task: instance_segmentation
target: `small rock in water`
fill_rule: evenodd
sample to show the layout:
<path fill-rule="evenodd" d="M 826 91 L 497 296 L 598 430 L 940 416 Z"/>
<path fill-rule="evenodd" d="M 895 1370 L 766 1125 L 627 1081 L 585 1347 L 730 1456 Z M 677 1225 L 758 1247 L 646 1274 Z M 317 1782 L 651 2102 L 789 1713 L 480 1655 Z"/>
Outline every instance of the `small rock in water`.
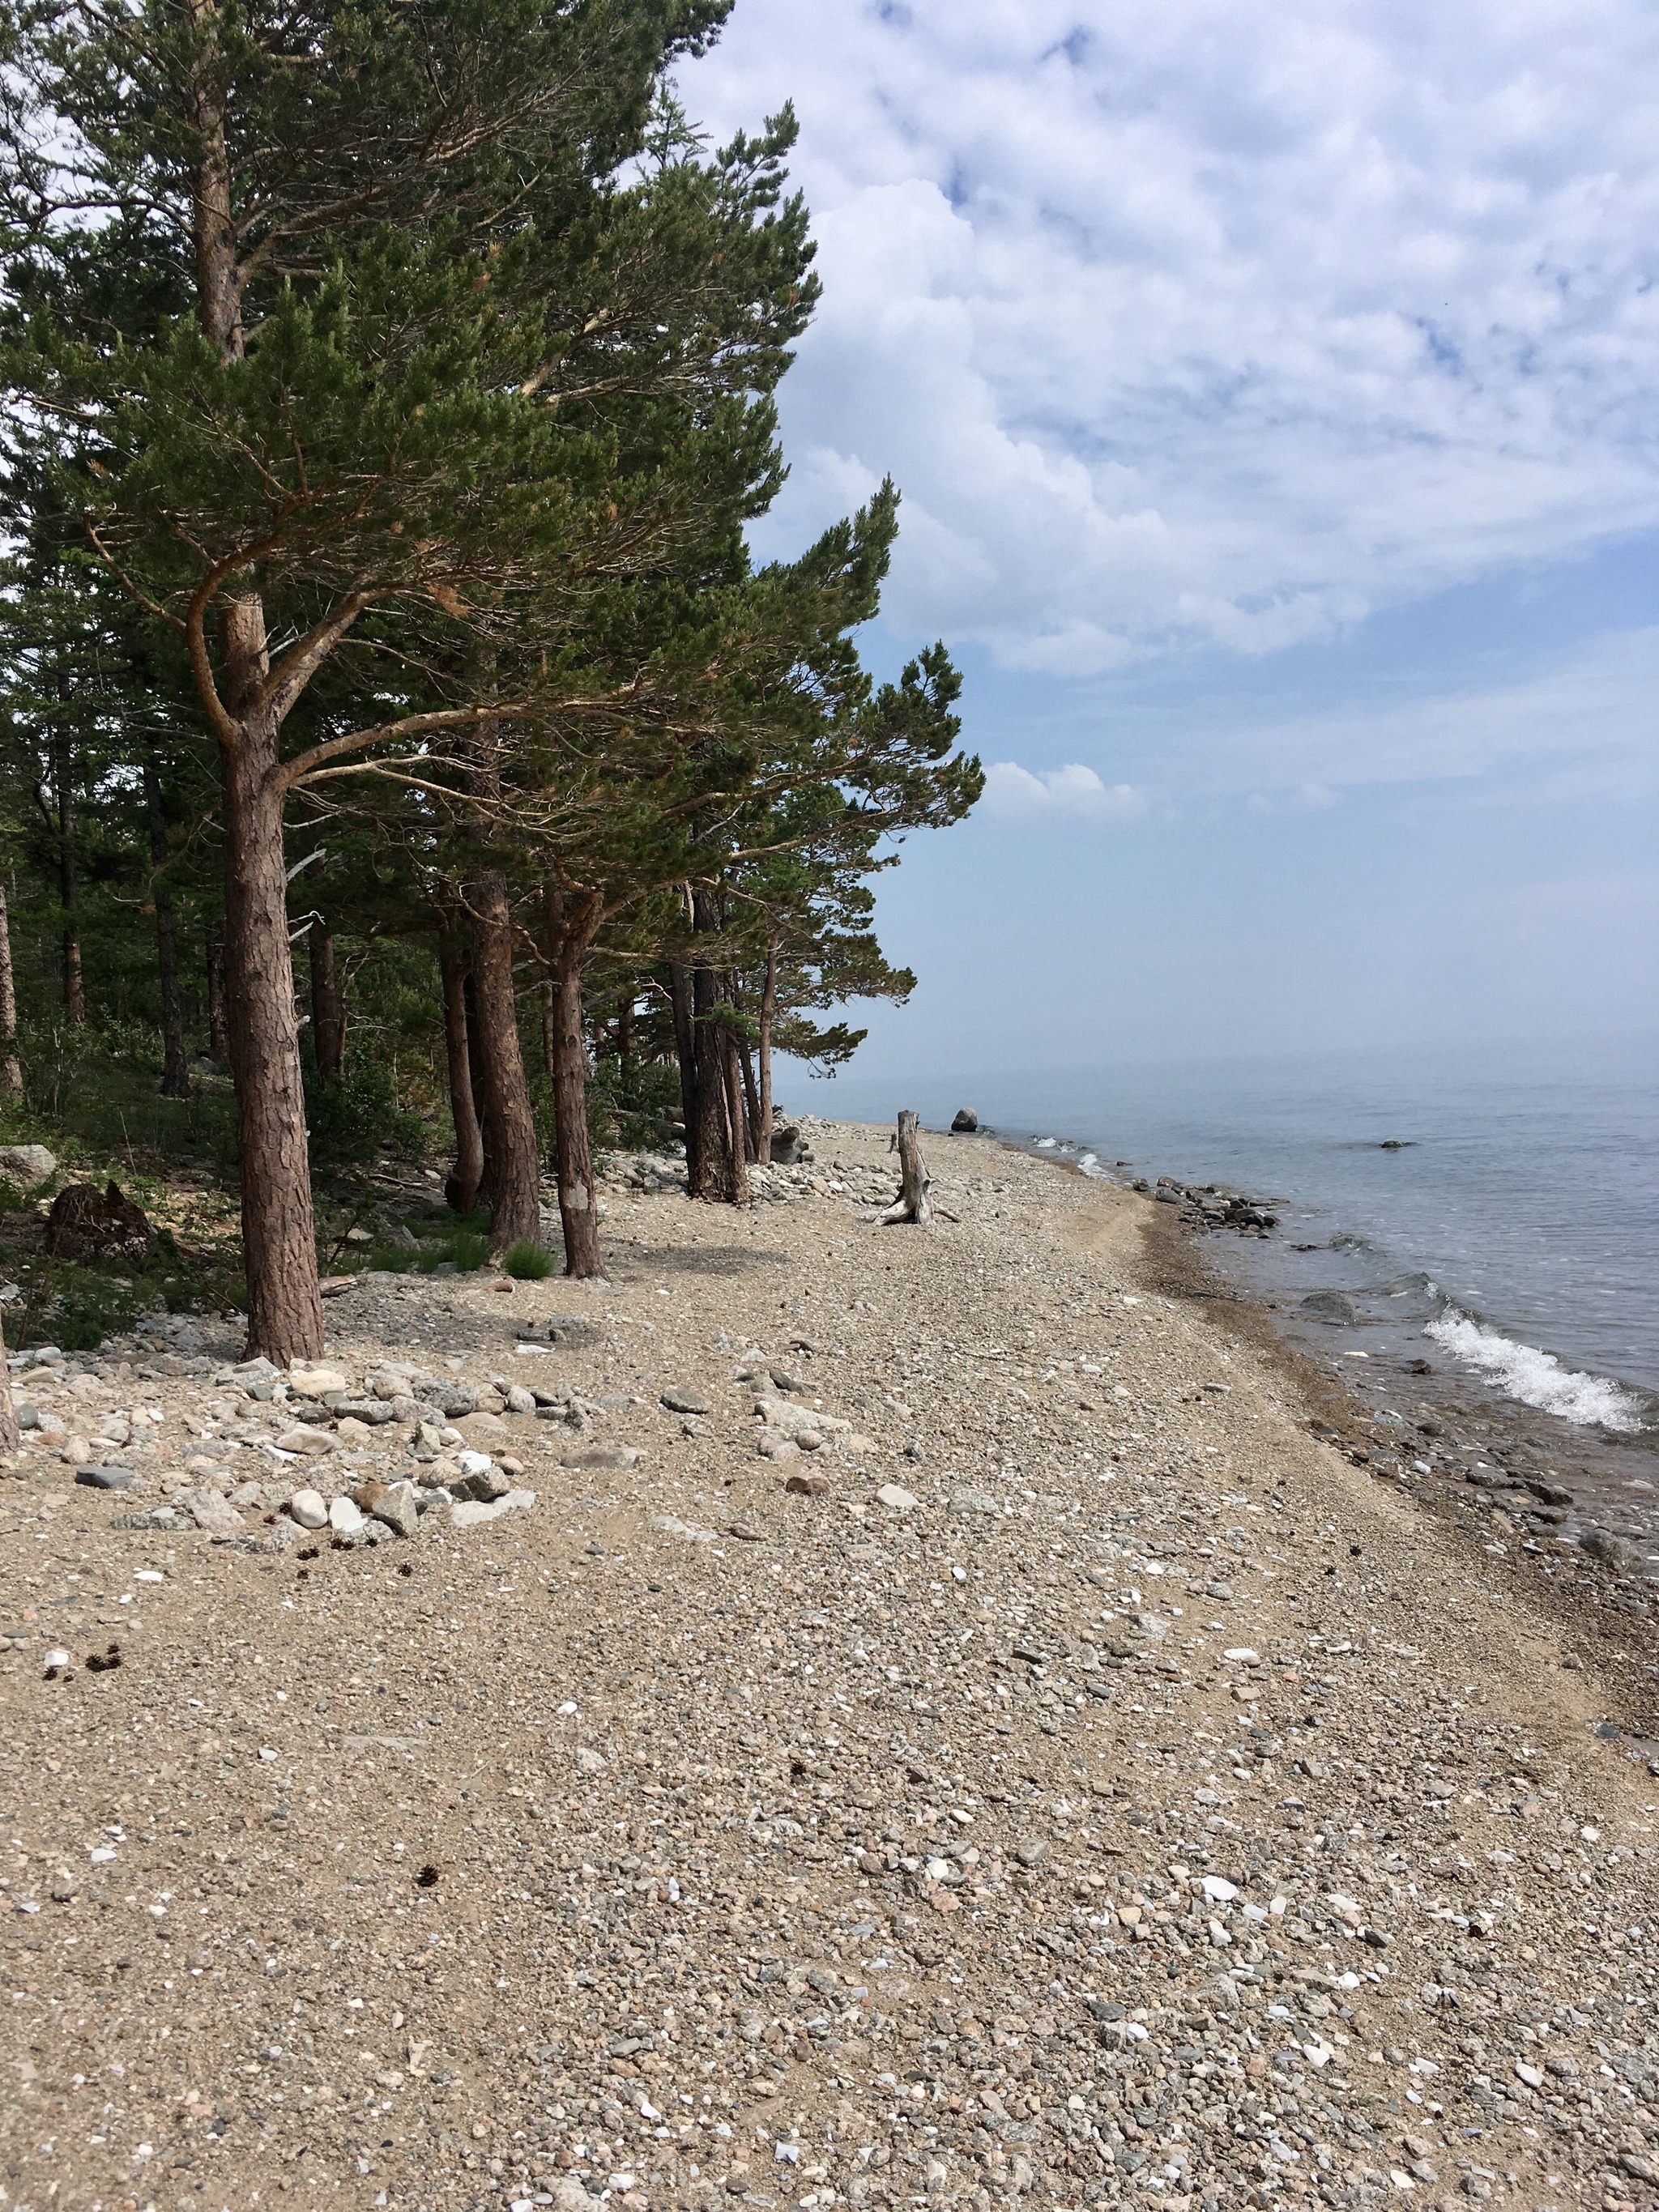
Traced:
<path fill-rule="evenodd" d="M 1352 1327 L 1358 1324 L 1358 1313 L 1351 1299 L 1340 1292 L 1324 1291 L 1310 1294 L 1300 1300 L 1300 1309 L 1313 1317 L 1334 1325 Z"/>

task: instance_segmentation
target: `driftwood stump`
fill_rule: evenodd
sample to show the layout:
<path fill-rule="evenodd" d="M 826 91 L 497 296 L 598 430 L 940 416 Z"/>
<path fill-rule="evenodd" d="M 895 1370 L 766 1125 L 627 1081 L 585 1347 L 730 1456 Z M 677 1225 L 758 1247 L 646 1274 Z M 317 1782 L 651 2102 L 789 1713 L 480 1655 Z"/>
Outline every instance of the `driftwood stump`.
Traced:
<path fill-rule="evenodd" d="M 927 1225 L 933 1215 L 929 1196 L 931 1180 L 918 1145 L 918 1117 L 915 1110 L 901 1110 L 892 1146 L 899 1156 L 901 1183 L 899 1194 L 893 1205 L 876 1218 L 877 1226 L 908 1222 L 919 1226 Z"/>

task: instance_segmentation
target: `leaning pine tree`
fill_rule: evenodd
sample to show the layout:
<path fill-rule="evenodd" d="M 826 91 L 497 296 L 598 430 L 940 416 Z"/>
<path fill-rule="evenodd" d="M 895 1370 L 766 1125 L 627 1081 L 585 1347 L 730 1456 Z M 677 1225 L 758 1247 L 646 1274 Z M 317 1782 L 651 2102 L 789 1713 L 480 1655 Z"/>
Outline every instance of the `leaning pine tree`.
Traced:
<path fill-rule="evenodd" d="M 681 143 L 648 157 L 665 70 L 715 31 L 731 0 L 466 0 L 442 7 L 154 0 L 93 12 L 15 1 L 0 15 L 0 209 L 7 293 L 6 374 L 19 422 L 53 455 L 57 496 L 124 591 L 181 641 L 222 779 L 229 1055 L 237 1092 L 250 1349 L 282 1363 L 320 1354 L 323 1336 L 289 945 L 283 816 L 296 789 L 388 759 L 410 768 L 505 722 L 532 722 L 569 672 L 589 579 L 663 566 L 746 471 L 759 498 L 777 477 L 767 392 L 811 302 L 804 212 L 777 187 L 790 123 L 705 163 Z M 653 392 L 703 396 L 696 434 L 665 457 L 642 422 Z M 495 665 L 532 670 L 529 684 L 492 687 Z M 297 713 L 326 675 L 327 715 Z M 617 169 L 647 154 L 625 189 Z"/>

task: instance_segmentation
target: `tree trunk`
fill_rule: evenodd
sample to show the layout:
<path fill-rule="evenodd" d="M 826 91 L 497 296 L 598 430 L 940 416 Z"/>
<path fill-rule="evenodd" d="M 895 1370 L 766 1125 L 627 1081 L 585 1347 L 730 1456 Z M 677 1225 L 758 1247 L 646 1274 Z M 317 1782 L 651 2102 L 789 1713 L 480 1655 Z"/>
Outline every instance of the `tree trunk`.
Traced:
<path fill-rule="evenodd" d="M 730 1025 L 722 1024 L 720 1030 L 728 1134 L 728 1185 L 730 1203 L 747 1207 L 753 1200 L 747 1170 L 744 1108 L 736 1032 Z"/>
<path fill-rule="evenodd" d="M 567 1276 L 590 1279 L 604 1278 L 586 1118 L 587 1058 L 584 1031 L 581 979 L 583 963 L 603 915 L 603 901 L 596 892 L 577 899 L 556 886 L 549 890 L 546 903 L 546 951 L 551 973 L 546 1002 L 551 1012 L 550 1042 L 556 1116 L 556 1165 Z"/>
<path fill-rule="evenodd" d="M 697 1132 L 697 1079 L 693 1012 L 693 991 L 690 969 L 682 962 L 669 963 L 670 997 L 679 1078 L 684 1140 L 687 1153 L 688 1189 L 695 1191 L 698 1177 Z"/>
<path fill-rule="evenodd" d="M 153 758 L 144 763 L 143 775 L 155 915 L 163 1064 L 160 1089 L 162 1096 L 180 1098 L 189 1096 L 189 1080 L 174 911 L 171 888 L 161 872 L 168 860 L 166 814 L 160 778 Z"/>
<path fill-rule="evenodd" d="M 772 1036 L 776 1009 L 777 973 L 777 948 L 775 941 L 769 943 L 758 1021 L 759 1036 L 757 1047 L 759 1098 L 757 1132 L 757 1153 L 762 1163 L 770 1163 L 775 1117 L 772 1072 Z"/>
<path fill-rule="evenodd" d="M 510 904 L 505 875 L 489 870 L 472 878 L 465 891 L 473 921 L 474 953 L 472 975 L 480 1085 L 476 1094 L 484 1139 L 486 1167 L 485 1195 L 491 1210 L 490 1250 L 496 1258 L 515 1242 L 540 1239 L 539 1159 L 533 1113 L 523 1063 L 513 980 L 513 940 Z"/>
<path fill-rule="evenodd" d="M 711 1018 L 719 1002 L 716 971 L 700 961 L 692 967 L 693 1055 L 696 1073 L 694 1115 L 688 1115 L 688 1164 L 693 1157 L 692 1132 L 695 1127 L 695 1167 L 689 1180 L 690 1196 L 716 1202 L 731 1202 L 733 1197 L 732 1146 L 728 1122 L 723 1028 Z M 701 889 L 693 895 L 693 927 L 699 933 L 714 933 L 719 924 L 710 893 Z"/>
<path fill-rule="evenodd" d="M 469 1215 L 477 1205 L 483 1171 L 483 1140 L 474 1098 L 469 1048 L 465 951 L 455 930 L 447 923 L 439 935 L 439 957 L 443 990 L 447 1077 L 456 1142 L 455 1161 L 444 1187 L 447 1201 L 458 1212 Z"/>
<path fill-rule="evenodd" d="M 55 738 L 52 747 L 55 802 L 58 819 L 64 1002 L 67 1024 L 75 1029 L 85 1025 L 87 1016 L 78 909 L 78 869 L 75 842 L 76 827 L 73 791 L 73 749 L 68 738 Z"/>
<path fill-rule="evenodd" d="M 345 1012 L 338 981 L 334 940 L 321 921 L 313 923 L 309 937 L 312 1010 L 314 1052 L 319 1076 L 325 1081 L 335 1081 L 343 1074 L 345 1036 Z"/>
<path fill-rule="evenodd" d="M 908 1222 L 919 1226 L 927 1226 L 933 1218 L 929 1194 L 931 1181 L 918 1144 L 918 1117 L 915 1112 L 906 1109 L 899 1113 L 894 1142 L 900 1161 L 901 1190 L 894 1204 L 876 1218 L 878 1226 Z"/>
<path fill-rule="evenodd" d="M 206 948 L 207 1005 L 210 1056 L 222 1066 L 228 1062 L 229 1049 L 225 999 L 224 930 L 222 922 L 215 924 L 208 936 Z"/>
<path fill-rule="evenodd" d="M 469 949 L 463 983 L 463 1006 L 466 1024 L 466 1039 L 470 1091 L 479 1128 L 480 1167 L 477 1183 L 474 1194 L 474 1206 L 490 1209 L 493 1186 L 489 1148 L 489 1134 L 482 1115 L 486 1082 L 475 976 Z"/>
<path fill-rule="evenodd" d="M 0 1452 L 9 1454 L 18 1450 L 21 1439 L 6 1358 L 3 1335 L 0 1333 Z"/>
<path fill-rule="evenodd" d="M 753 1054 L 749 1039 L 745 1036 L 736 1040 L 736 1048 L 741 1073 L 744 1104 L 744 1146 L 745 1162 L 754 1163 L 763 1158 L 758 1146 L 759 1109 Z"/>
<path fill-rule="evenodd" d="M 616 1041 L 621 1085 L 625 1098 L 632 1094 L 635 1042 L 635 1004 L 630 988 L 625 994 L 617 1011 L 616 1028 Z"/>
<path fill-rule="evenodd" d="M 17 1014 L 7 895 L 3 885 L 0 885 L 0 1088 L 11 1096 L 21 1096 L 22 1077 L 17 1054 Z"/>
<path fill-rule="evenodd" d="M 544 1073 L 550 1082 L 556 1079 L 556 1055 L 555 1027 L 556 1018 L 555 1005 L 556 986 L 550 980 L 538 987 L 540 1003 L 542 1052 Z"/>
<path fill-rule="evenodd" d="M 237 1105 L 243 1239 L 248 1292 L 248 1357 L 262 1356 L 282 1366 L 322 1358 L 324 1336 L 288 917 L 279 726 L 258 696 L 268 665 L 263 607 L 256 598 L 228 603 L 223 621 L 225 703 L 236 727 L 222 750 L 226 869 L 225 989 L 229 1055 Z"/>

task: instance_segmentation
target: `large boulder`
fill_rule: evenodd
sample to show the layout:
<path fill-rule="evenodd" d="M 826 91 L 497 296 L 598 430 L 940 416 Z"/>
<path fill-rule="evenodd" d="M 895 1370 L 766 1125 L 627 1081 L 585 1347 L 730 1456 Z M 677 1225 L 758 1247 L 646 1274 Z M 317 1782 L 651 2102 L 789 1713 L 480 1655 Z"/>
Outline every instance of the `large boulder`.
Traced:
<path fill-rule="evenodd" d="M 54 1257 L 76 1261 L 139 1261 L 148 1254 L 151 1238 L 150 1227 L 143 1211 L 112 1181 L 102 1192 L 90 1185 L 70 1185 L 59 1193 L 52 1207 L 44 1239 L 46 1250 Z"/>
<path fill-rule="evenodd" d="M 793 1125 L 783 1124 L 774 1128 L 770 1144 L 770 1158 L 773 1164 L 788 1165 L 799 1164 L 808 1157 L 802 1131 Z"/>
<path fill-rule="evenodd" d="M 58 1166 L 55 1156 L 46 1147 L 36 1145 L 0 1146 L 0 1177 L 30 1187 L 44 1182 L 55 1174 Z"/>
<path fill-rule="evenodd" d="M 960 1134 L 977 1133 L 979 1127 L 977 1115 L 974 1110 L 963 1108 L 957 1110 L 950 1126 L 951 1133 Z"/>

